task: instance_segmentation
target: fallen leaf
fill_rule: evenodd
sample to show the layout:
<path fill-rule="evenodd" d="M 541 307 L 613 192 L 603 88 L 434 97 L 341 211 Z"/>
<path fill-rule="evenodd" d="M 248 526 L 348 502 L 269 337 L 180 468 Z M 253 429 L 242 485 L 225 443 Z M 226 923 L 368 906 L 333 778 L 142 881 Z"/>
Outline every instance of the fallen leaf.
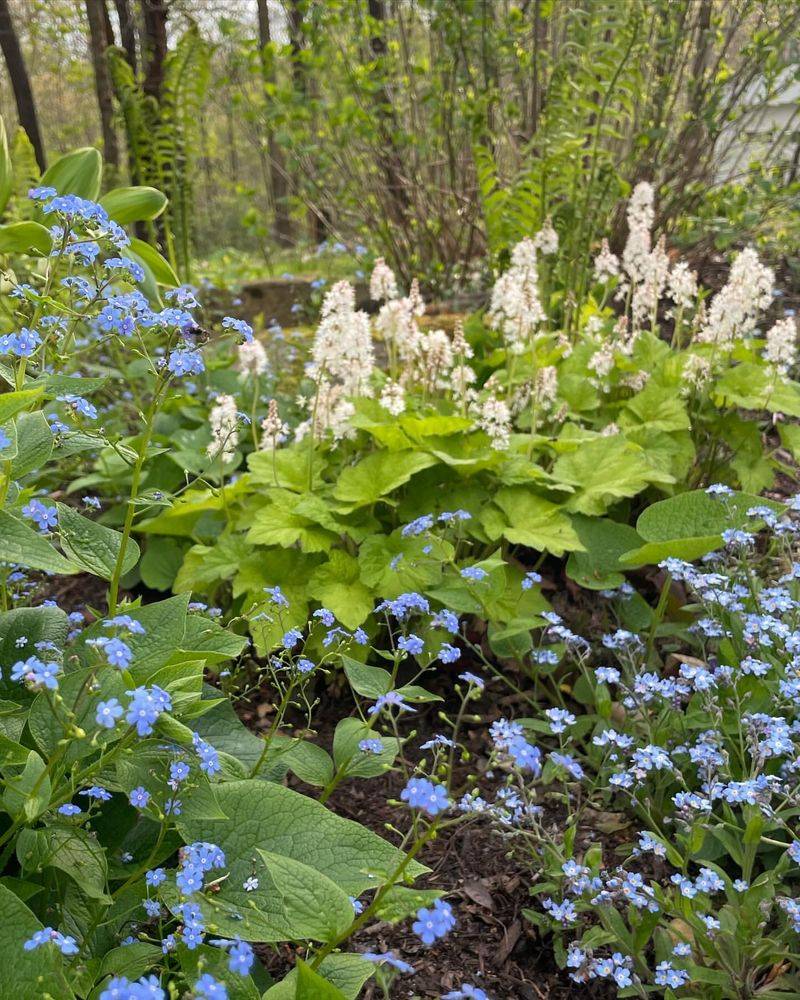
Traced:
<path fill-rule="evenodd" d="M 494 902 L 485 880 L 477 880 L 464 883 L 460 891 L 474 902 L 490 911 L 494 909 Z"/>

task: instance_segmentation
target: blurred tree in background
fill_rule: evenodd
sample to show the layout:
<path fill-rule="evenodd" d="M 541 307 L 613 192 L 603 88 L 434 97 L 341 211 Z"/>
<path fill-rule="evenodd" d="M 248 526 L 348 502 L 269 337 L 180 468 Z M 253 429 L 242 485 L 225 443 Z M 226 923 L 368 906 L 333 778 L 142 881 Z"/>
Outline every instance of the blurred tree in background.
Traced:
<path fill-rule="evenodd" d="M 659 229 L 691 241 L 699 219 L 722 216 L 728 244 L 797 226 L 796 198 L 800 157 L 798 121 L 800 7 L 790 0 L 385 0 L 112 0 L 0 0 L 0 31 L 5 61 L 0 110 L 8 121 L 20 120 L 39 160 L 78 145 L 96 144 L 123 183 L 151 184 L 167 192 L 171 203 L 154 234 L 180 274 L 190 278 L 192 257 L 224 244 L 271 258 L 281 248 L 338 240 L 363 243 L 389 259 L 406 281 L 416 275 L 441 288 L 469 285 L 482 261 L 502 263 L 509 246 L 551 217 L 565 247 L 560 266 L 572 270 L 602 234 L 619 222 L 619 204 L 638 180 L 649 179 L 659 188 Z M 587 276 L 575 273 L 577 300 Z"/>

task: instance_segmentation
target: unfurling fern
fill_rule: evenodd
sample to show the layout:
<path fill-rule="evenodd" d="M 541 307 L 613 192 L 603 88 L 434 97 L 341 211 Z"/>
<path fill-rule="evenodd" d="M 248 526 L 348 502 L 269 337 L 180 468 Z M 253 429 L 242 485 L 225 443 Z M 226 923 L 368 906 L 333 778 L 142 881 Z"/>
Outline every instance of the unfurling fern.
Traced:
<path fill-rule="evenodd" d="M 163 82 L 159 101 L 145 94 L 122 50 L 113 48 L 108 50 L 108 61 L 126 135 L 132 183 L 154 186 L 168 195 L 169 203 L 164 215 L 158 220 L 165 251 L 172 265 L 184 281 L 191 278 L 192 175 L 196 154 L 199 114 L 208 83 L 210 66 L 210 49 L 195 26 L 191 25 L 165 60 Z"/>

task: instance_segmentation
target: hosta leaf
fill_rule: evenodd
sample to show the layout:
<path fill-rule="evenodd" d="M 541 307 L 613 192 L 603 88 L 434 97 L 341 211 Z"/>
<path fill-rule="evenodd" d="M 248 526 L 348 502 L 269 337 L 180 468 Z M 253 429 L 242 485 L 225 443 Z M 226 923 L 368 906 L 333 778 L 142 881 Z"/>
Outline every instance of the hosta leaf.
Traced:
<path fill-rule="evenodd" d="M 433 456 L 412 450 L 396 452 L 382 450 L 369 455 L 356 465 L 345 468 L 340 475 L 334 490 L 334 495 L 339 501 L 355 507 L 373 504 L 409 481 L 414 474 L 434 464 L 436 460 Z"/>
<path fill-rule="evenodd" d="M 129 246 L 122 249 L 123 255 L 138 262 L 149 270 L 157 283 L 169 287 L 174 287 L 178 285 L 179 281 L 169 262 L 151 245 L 137 238 L 132 238 Z"/>
<path fill-rule="evenodd" d="M 72 508 L 58 503 L 58 521 L 60 538 L 65 554 L 83 569 L 109 581 L 114 573 L 123 535 L 117 531 L 83 516 Z M 123 575 L 131 570 L 139 560 L 139 548 L 134 539 L 128 539 L 122 569 Z"/>
<path fill-rule="evenodd" d="M 112 219 L 122 225 L 126 225 L 132 222 L 150 220 L 160 216 L 167 204 L 167 198 L 163 193 L 152 187 L 144 186 L 132 186 L 115 188 L 109 191 L 100 199 L 100 203 Z"/>
<path fill-rule="evenodd" d="M 53 186 L 60 195 L 73 194 L 85 199 L 96 200 L 100 192 L 103 163 L 101 153 L 95 147 L 84 147 L 61 156 L 43 173 L 40 182 L 41 186 Z"/>

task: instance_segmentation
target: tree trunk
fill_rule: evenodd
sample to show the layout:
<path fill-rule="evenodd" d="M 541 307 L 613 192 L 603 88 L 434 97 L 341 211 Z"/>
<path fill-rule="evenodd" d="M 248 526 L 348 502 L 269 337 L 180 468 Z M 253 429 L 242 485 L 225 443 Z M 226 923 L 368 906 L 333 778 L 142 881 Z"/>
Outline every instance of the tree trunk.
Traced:
<path fill-rule="evenodd" d="M 104 16 L 105 0 L 85 0 L 90 32 L 90 46 L 94 73 L 96 94 L 99 108 L 105 161 L 118 174 L 120 165 L 119 148 L 114 121 L 112 84 L 106 58 L 106 50 L 112 41 L 107 34 L 107 20 Z"/>
<path fill-rule="evenodd" d="M 46 160 L 35 103 L 23 55 L 11 16 L 8 0 L 0 0 L 0 44 L 8 71 L 16 103 L 19 120 L 31 143 L 40 171 L 46 170 Z"/>
<path fill-rule="evenodd" d="M 387 45 L 382 33 L 384 23 L 386 19 L 384 0 L 368 0 L 368 15 L 381 26 L 375 31 L 370 39 L 370 48 L 375 68 L 374 72 L 377 84 L 375 95 L 376 117 L 381 143 L 378 158 L 393 208 L 394 222 L 406 226 L 409 205 L 408 192 L 404 183 L 402 160 L 394 138 L 397 122 L 393 101 L 385 82 L 385 70 L 384 63 L 387 52 Z"/>
<path fill-rule="evenodd" d="M 144 45 L 145 75 L 143 83 L 143 92 L 159 101 L 164 75 L 164 62 L 168 52 L 166 26 L 169 8 L 167 0 L 141 0 L 144 18 Z"/>
<path fill-rule="evenodd" d="M 282 149 L 276 140 L 273 128 L 267 124 L 267 140 L 269 161 L 270 193 L 274 211 L 273 228 L 273 237 L 280 246 L 289 246 L 293 244 L 293 228 L 287 205 L 288 187 L 285 162 Z M 268 47 L 271 42 L 271 35 L 268 4 L 268 0 L 257 0 L 261 69 L 265 102 L 272 100 L 269 91 L 274 81 L 272 57 Z"/>
<path fill-rule="evenodd" d="M 290 42 L 292 62 L 292 71 L 295 88 L 303 95 L 307 92 L 306 70 L 302 63 L 300 56 L 304 47 L 303 34 L 303 12 L 300 0 L 290 0 L 288 13 Z"/>
<path fill-rule="evenodd" d="M 120 26 L 121 43 L 129 63 L 135 74 L 137 69 L 136 30 L 135 21 L 130 8 L 129 0 L 114 0 Z"/>
<path fill-rule="evenodd" d="M 316 113 L 315 95 L 309 79 L 307 67 L 304 63 L 302 56 L 305 47 L 304 15 L 305 5 L 304 0 L 289 0 L 288 15 L 288 22 L 291 56 L 293 85 L 298 94 L 311 105 L 312 127 L 313 132 L 313 120 Z M 312 239 L 318 243 L 326 238 L 329 219 L 325 206 L 313 205 L 307 200 L 308 210 L 309 231 Z"/>

